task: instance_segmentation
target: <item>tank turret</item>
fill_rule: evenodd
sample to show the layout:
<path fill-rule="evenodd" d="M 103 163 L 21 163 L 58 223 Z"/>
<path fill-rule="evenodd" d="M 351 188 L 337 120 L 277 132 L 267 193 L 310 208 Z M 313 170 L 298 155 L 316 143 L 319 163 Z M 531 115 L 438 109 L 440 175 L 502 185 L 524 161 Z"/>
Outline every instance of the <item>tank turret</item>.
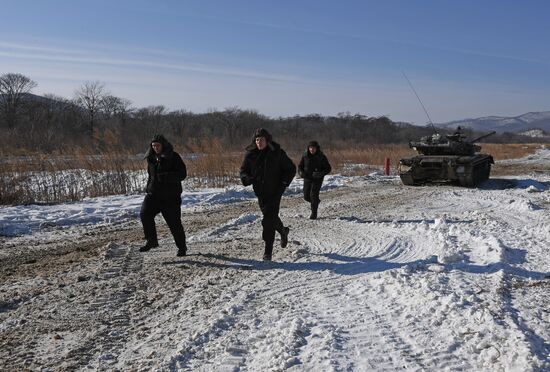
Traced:
<path fill-rule="evenodd" d="M 459 131 L 453 133 L 455 134 L 442 136 L 438 133 L 428 136 L 422 137 L 419 141 L 413 142 L 409 142 L 409 146 L 422 155 L 473 155 L 481 150 L 481 147 L 474 143 L 495 133 L 494 131 L 469 141 L 464 140 L 466 137 Z"/>
<path fill-rule="evenodd" d="M 459 127 L 455 133 L 443 136 L 438 133 L 428 136 L 422 137 L 419 141 L 409 142 L 409 146 L 417 151 L 419 155 L 401 159 L 399 167 L 399 174 L 404 184 L 409 185 L 415 185 L 438 182 L 453 182 L 463 186 L 473 187 L 478 185 L 489 178 L 490 167 L 494 162 L 492 156 L 478 153 L 482 148 L 474 143 L 495 133 L 494 131 L 471 140 L 466 140 Z"/>

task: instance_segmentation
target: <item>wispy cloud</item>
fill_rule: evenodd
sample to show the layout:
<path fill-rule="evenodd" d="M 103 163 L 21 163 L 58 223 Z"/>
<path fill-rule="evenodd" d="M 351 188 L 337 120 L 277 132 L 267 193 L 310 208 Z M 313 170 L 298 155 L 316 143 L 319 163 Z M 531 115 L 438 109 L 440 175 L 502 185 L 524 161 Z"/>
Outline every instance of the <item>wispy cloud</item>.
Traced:
<path fill-rule="evenodd" d="M 276 82 L 291 84 L 322 86 L 326 88 L 337 86 L 359 88 L 372 87 L 377 84 L 375 80 L 367 81 L 358 77 L 350 80 L 331 77 L 315 78 L 300 75 L 271 72 L 231 66 L 215 65 L 197 62 L 180 62 L 181 59 L 188 58 L 182 54 L 174 53 L 160 49 L 130 48 L 113 45 L 87 45 L 76 47 L 54 47 L 24 43 L 5 42 L 0 40 L 0 57 L 4 57 L 4 66 L 7 59 L 17 60 L 32 64 L 38 61 L 45 62 L 50 62 L 50 68 L 58 64 L 68 64 L 78 69 L 83 66 L 136 68 L 153 75 L 163 71 L 174 72 L 186 72 L 209 75 Z M 154 57 L 152 59 L 140 58 L 141 53 Z M 113 75 L 105 70 L 104 75 Z"/>
<path fill-rule="evenodd" d="M 75 54 L 82 54 L 86 52 L 84 50 L 80 51 L 75 49 L 69 49 L 48 47 L 32 45 L 28 45 L 19 43 L 0 41 L 0 49 L 17 50 L 34 51 L 50 53 Z"/>
<path fill-rule="evenodd" d="M 66 49 L 61 49 L 20 45 L 4 43 L 0 42 L 0 56 L 3 57 L 31 61 L 47 61 L 74 64 L 84 64 L 114 66 L 135 67 L 161 69 L 177 71 L 187 71 L 192 72 L 245 78 L 288 82 L 289 83 L 306 83 L 307 81 L 299 76 L 258 71 L 197 63 L 164 62 L 142 59 L 134 59 L 88 55 L 84 55 L 79 51 L 74 52 Z M 25 52 L 13 51 L 13 49 L 23 50 Z"/>

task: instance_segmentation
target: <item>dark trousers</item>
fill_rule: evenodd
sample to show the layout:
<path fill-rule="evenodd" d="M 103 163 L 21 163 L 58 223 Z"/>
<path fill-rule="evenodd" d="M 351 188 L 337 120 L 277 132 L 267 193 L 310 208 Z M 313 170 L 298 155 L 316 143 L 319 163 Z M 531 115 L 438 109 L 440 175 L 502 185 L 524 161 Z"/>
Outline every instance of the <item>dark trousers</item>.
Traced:
<path fill-rule="evenodd" d="M 320 191 L 322 183 L 322 179 L 316 180 L 304 179 L 303 191 L 304 197 L 307 202 L 311 203 L 312 209 L 317 207 L 320 201 L 319 196 Z"/>
<path fill-rule="evenodd" d="M 276 196 L 264 197 L 258 196 L 258 202 L 263 215 L 262 224 L 263 229 L 262 236 L 263 240 L 265 241 L 266 253 L 271 254 L 275 237 L 275 231 L 282 233 L 284 225 L 278 215 L 279 212 L 281 199 L 282 195 L 274 195 Z"/>
<path fill-rule="evenodd" d="M 179 196 L 168 198 L 159 198 L 152 195 L 146 195 L 141 207 L 140 216 L 143 227 L 145 238 L 149 243 L 157 243 L 157 234 L 155 222 L 155 216 L 159 213 L 161 213 L 167 224 L 174 238 L 177 247 L 181 249 L 186 249 L 186 236 L 181 221 L 181 197 Z"/>

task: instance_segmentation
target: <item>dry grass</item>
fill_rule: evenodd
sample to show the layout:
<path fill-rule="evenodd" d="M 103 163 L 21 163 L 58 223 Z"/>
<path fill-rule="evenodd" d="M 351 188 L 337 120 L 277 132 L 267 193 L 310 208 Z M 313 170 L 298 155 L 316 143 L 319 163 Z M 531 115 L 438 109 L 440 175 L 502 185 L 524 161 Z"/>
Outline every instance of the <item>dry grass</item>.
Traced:
<path fill-rule="evenodd" d="M 372 146 L 367 149 L 355 149 L 328 151 L 326 153 L 334 169 L 333 173 L 340 173 L 346 175 L 363 175 L 374 170 L 383 170 L 384 160 L 390 158 L 390 174 L 396 174 L 400 158 L 417 155 L 415 151 L 405 144 L 399 145 L 380 145 Z M 544 147 L 544 145 L 538 144 L 481 144 L 482 148 L 481 152 L 491 154 L 496 161 L 521 158 L 529 155 Z M 500 174 L 506 174 L 506 168 L 495 165 L 496 171 Z M 511 174 L 518 173 L 507 167 Z"/>
<path fill-rule="evenodd" d="M 228 152 L 216 138 L 211 140 L 203 140 L 189 146 L 190 152 L 195 156 L 185 160 L 188 170 L 189 176 L 195 178 L 197 186 L 202 187 L 222 187 L 237 182 L 239 170 L 242 160 L 243 153 L 234 153 Z"/>
<path fill-rule="evenodd" d="M 534 153 L 545 146 L 540 144 L 494 144 L 489 143 L 485 144 L 481 144 L 482 148 L 482 153 L 486 153 L 492 155 L 495 161 L 500 160 L 504 160 L 521 158 Z"/>
<path fill-rule="evenodd" d="M 0 162 L 0 204 L 56 203 L 70 201 L 80 200 L 85 197 L 91 197 L 131 193 L 144 187 L 138 184 L 131 171 L 143 169 L 142 163 L 136 156 L 116 151 L 105 151 L 99 155 L 94 151 L 84 148 L 64 148 L 56 154 L 34 154 L 27 152 L 25 156 L 3 155 Z M 120 149 L 119 144 L 114 143 L 108 148 L 115 149 Z"/>
<path fill-rule="evenodd" d="M 536 173 L 550 173 L 550 165 L 536 162 L 526 162 L 516 163 L 512 162 L 500 163 L 496 162 L 491 169 L 491 176 L 498 176 L 521 175 Z M 506 160 L 523 158 L 537 151 L 539 149 L 544 148 L 548 145 L 534 144 L 510 144 L 512 145 L 491 145 L 487 147 L 496 160 Z"/>
<path fill-rule="evenodd" d="M 363 175 L 375 169 L 382 170 L 386 158 L 390 158 L 390 172 L 395 173 L 400 158 L 414 155 L 415 151 L 409 148 L 408 145 L 402 144 L 400 145 L 374 145 L 364 149 L 327 150 L 326 154 L 333 168 L 333 173 L 339 173 L 345 175 Z"/>
<path fill-rule="evenodd" d="M 11 158 L 0 162 L 0 204 L 60 203 L 60 202 L 80 200 L 85 197 L 91 197 L 131 193 L 143 188 L 137 181 L 133 170 L 142 169 L 143 165 L 135 158 L 124 154 L 110 153 L 99 155 L 88 155 L 80 152 L 75 154 L 66 154 L 62 156 L 48 157 L 41 156 L 20 158 Z"/>
<path fill-rule="evenodd" d="M 78 200 L 89 197 L 140 192 L 144 186 L 143 181 L 135 176 L 136 171 L 144 172 L 146 168 L 145 161 L 139 156 L 118 151 L 106 151 L 99 155 L 90 149 L 64 149 L 60 153 L 52 155 L 36 154 L 16 157 L 5 155 L 0 160 L 0 204 L 55 203 Z M 245 151 L 229 152 L 216 140 L 208 140 L 195 143 L 189 146 L 184 153 L 179 151 L 184 156 L 190 177 L 198 187 L 223 187 L 238 182 L 239 168 Z M 333 172 L 345 175 L 364 175 L 374 170 L 382 171 L 385 158 L 390 158 L 390 172 L 395 175 L 400 158 L 415 155 L 415 151 L 404 145 L 374 145 L 364 149 L 354 148 L 342 150 L 332 149 L 324 150 L 333 168 Z M 482 144 L 482 152 L 491 154 L 496 161 L 524 157 L 535 152 L 543 146 L 539 144 Z M 515 171 L 510 166 L 500 167 L 496 164 L 494 169 L 496 174 L 511 174 L 526 169 L 518 166 Z M 292 153 L 291 156 L 297 165 L 303 153 Z M 124 148 L 114 142 L 109 148 L 118 149 Z M 71 177 L 67 177 L 62 171 L 73 170 Z"/>

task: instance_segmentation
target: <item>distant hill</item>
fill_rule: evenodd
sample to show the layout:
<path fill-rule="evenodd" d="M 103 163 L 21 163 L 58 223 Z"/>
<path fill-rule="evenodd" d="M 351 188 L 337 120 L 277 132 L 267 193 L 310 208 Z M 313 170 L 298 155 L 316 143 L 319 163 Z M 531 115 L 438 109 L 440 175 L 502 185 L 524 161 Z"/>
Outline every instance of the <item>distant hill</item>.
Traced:
<path fill-rule="evenodd" d="M 37 95 L 30 93 L 22 93 L 21 98 L 23 102 L 31 103 L 50 104 L 54 103 L 59 102 L 57 99 L 44 96 Z M 2 101 L 5 95 L 4 94 L 0 94 L 0 101 Z"/>
<path fill-rule="evenodd" d="M 489 131 L 493 130 L 498 133 L 511 132 L 509 133 L 525 132 L 534 129 L 539 129 L 545 132 L 550 132 L 550 111 L 545 111 L 543 112 L 532 112 L 514 117 L 505 117 L 491 116 L 472 119 L 467 119 L 452 121 L 444 123 L 440 123 L 434 124 L 438 127 L 452 130 L 457 128 L 459 126 L 463 128 L 470 128 L 476 131 Z"/>

